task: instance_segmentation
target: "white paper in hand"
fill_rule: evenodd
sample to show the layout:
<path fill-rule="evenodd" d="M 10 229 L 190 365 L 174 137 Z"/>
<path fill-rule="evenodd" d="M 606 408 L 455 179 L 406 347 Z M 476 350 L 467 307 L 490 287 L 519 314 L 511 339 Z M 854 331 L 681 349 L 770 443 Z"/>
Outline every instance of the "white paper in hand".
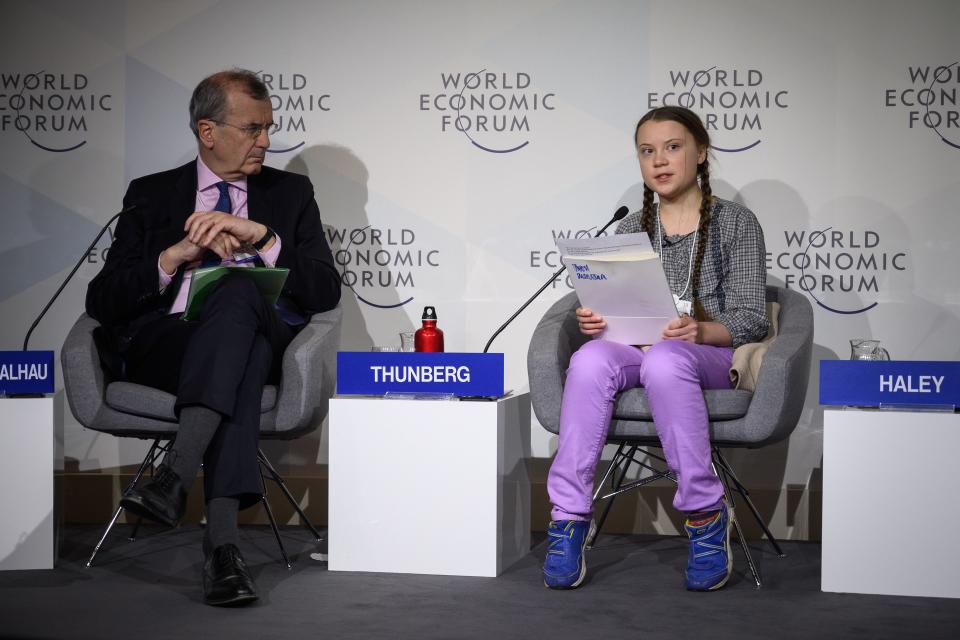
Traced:
<path fill-rule="evenodd" d="M 659 342 L 665 325 L 677 317 L 677 311 L 659 259 L 644 232 L 583 239 L 557 239 L 557 246 L 582 306 L 589 308 L 603 317 L 607 324 L 606 329 L 595 337 L 627 344 L 644 345 Z"/>

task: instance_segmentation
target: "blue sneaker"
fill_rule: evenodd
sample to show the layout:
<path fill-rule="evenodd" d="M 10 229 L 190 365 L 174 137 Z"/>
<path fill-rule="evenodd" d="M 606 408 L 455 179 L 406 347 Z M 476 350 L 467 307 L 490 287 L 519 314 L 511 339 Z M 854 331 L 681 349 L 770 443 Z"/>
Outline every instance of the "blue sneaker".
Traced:
<path fill-rule="evenodd" d="M 689 519 L 685 522 L 685 529 L 690 539 L 688 566 L 686 570 L 686 589 L 694 591 L 706 591 L 719 589 L 727 582 L 732 572 L 732 555 L 730 547 L 730 534 L 731 518 L 728 507 L 725 503 L 720 511 L 708 522 L 695 526 L 691 525 Z"/>
<path fill-rule="evenodd" d="M 587 542 L 596 529 L 593 521 L 561 520 L 550 522 L 547 532 L 548 536 L 548 549 L 543 568 L 544 586 L 555 589 L 570 589 L 578 587 L 586 577 L 586 567 L 584 553 Z"/>

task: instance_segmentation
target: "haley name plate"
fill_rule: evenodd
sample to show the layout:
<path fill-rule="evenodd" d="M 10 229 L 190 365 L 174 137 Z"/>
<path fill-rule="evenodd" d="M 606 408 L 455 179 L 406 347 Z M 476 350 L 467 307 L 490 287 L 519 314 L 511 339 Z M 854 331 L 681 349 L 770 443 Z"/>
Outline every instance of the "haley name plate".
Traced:
<path fill-rule="evenodd" d="M 820 405 L 880 406 L 885 405 L 922 405 L 947 407 L 960 405 L 960 362 L 936 361 L 883 361 L 821 360 L 820 365 Z"/>

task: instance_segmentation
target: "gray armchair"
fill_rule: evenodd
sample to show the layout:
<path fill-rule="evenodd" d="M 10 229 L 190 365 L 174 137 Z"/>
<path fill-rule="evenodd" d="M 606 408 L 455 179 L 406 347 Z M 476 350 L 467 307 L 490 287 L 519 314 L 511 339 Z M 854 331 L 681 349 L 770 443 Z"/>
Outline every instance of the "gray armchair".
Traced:
<path fill-rule="evenodd" d="M 767 302 L 779 302 L 779 332 L 764 356 L 754 392 L 742 390 L 704 390 L 709 415 L 714 466 L 723 483 L 732 507 L 734 490 L 742 497 L 779 555 L 784 555 L 743 486 L 721 453 L 722 448 L 760 448 L 786 439 L 796 427 L 805 399 L 810 365 L 813 333 L 813 309 L 805 296 L 786 288 L 767 286 Z M 528 351 L 528 369 L 532 406 L 539 421 L 548 431 L 559 433 L 560 409 L 567 366 L 573 353 L 590 338 L 581 335 L 573 312 L 579 303 L 575 293 L 569 293 L 549 308 L 535 329 Z M 638 452 L 663 461 L 662 457 L 648 450 L 660 445 L 644 389 L 638 388 L 622 392 L 617 396 L 607 442 L 618 445 L 618 450 L 603 476 L 594 496 L 595 502 L 608 501 L 597 528 L 599 533 L 616 495 L 661 478 L 675 480 L 668 471 L 652 467 L 637 456 Z M 738 522 L 733 520 L 757 587 L 761 586 L 761 579 Z M 652 475 L 624 484 L 627 472 L 633 463 L 652 471 Z M 601 496 L 602 487 L 609 479 L 611 491 Z"/>
<path fill-rule="evenodd" d="M 131 482 L 125 489 L 124 494 L 135 486 L 147 468 L 151 467 L 175 436 L 178 424 L 174 412 L 175 396 L 160 390 L 128 382 L 112 380 L 102 366 L 94 340 L 94 330 L 99 324 L 83 313 L 69 332 L 61 352 L 62 371 L 66 396 L 73 416 L 86 428 L 120 437 L 130 437 L 152 440 L 152 445 Z M 329 400 L 335 389 L 336 354 L 340 340 L 341 308 L 314 315 L 288 346 L 282 358 L 282 376 L 279 384 L 265 386 L 261 399 L 260 439 L 291 440 L 315 430 L 327 414 Z M 260 450 L 261 476 L 276 483 L 309 529 L 318 540 L 322 537 L 306 516 L 275 469 Z M 266 493 L 265 483 L 263 503 L 285 563 L 290 566 Z M 123 510 L 118 506 L 88 561 L 90 565 Z"/>

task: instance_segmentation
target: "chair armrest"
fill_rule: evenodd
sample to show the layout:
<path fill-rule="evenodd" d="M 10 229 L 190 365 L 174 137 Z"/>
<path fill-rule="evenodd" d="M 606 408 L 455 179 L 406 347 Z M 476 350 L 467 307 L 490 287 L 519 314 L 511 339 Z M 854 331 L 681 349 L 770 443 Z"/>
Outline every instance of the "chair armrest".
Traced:
<path fill-rule="evenodd" d="M 757 386 L 746 417 L 747 428 L 752 435 L 751 439 L 758 447 L 787 438 L 796 426 L 802 413 L 808 385 L 814 327 L 813 310 L 806 297 L 794 291 L 777 288 L 776 297 L 781 306 L 779 321 L 779 332 L 764 356 L 757 378 Z"/>
<path fill-rule="evenodd" d="M 83 426 L 92 427 L 105 402 L 106 382 L 93 336 L 94 329 L 98 327 L 99 322 L 82 313 L 69 332 L 61 350 L 61 368 L 65 392 L 71 412 Z"/>
<path fill-rule="evenodd" d="M 336 373 L 336 354 L 339 347 L 342 310 L 340 306 L 332 310 L 314 315 L 288 346 L 283 356 L 281 384 L 278 390 L 276 420 L 273 429 L 277 432 L 306 429 L 318 426 L 326 416 L 329 400 L 335 391 Z"/>
<path fill-rule="evenodd" d="M 579 303 L 575 292 L 570 292 L 551 306 L 536 326 L 528 349 L 527 362 L 531 401 L 537 419 L 544 428 L 555 433 L 559 433 L 560 408 L 566 371 L 572 354 L 590 338 L 580 333 L 574 313 Z"/>

